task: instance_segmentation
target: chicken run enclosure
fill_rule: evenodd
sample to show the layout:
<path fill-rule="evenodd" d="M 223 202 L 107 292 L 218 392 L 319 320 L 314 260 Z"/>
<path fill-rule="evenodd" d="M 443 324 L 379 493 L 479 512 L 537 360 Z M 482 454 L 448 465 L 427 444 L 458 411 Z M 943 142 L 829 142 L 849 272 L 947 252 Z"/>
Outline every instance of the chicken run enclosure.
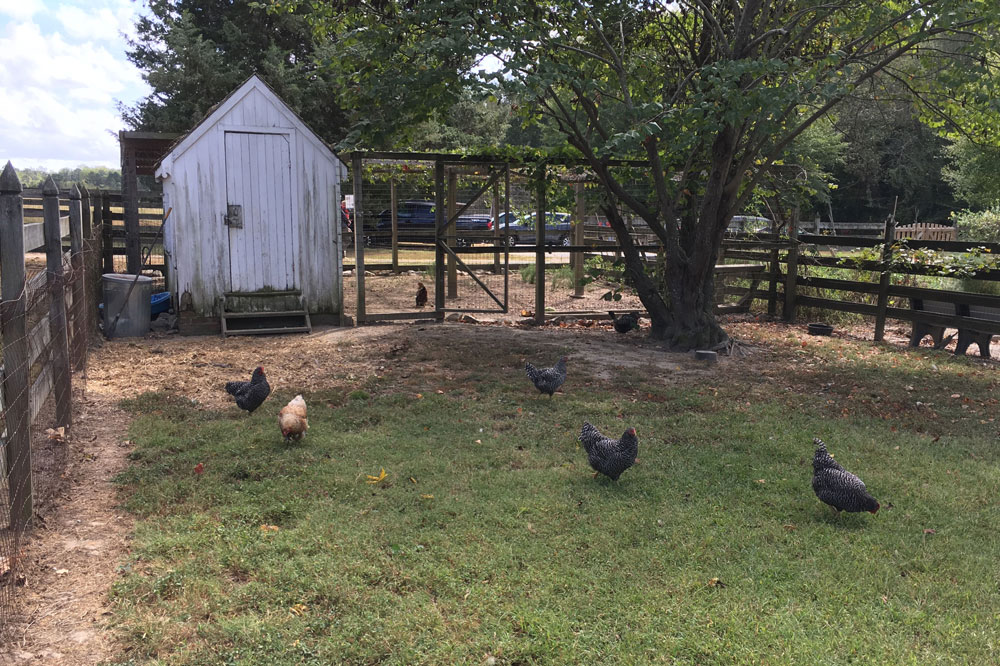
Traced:
<path fill-rule="evenodd" d="M 547 316 L 596 314 L 606 316 L 609 311 L 643 311 L 640 300 L 622 285 L 623 266 L 617 239 L 601 208 L 609 204 L 592 173 L 580 162 L 566 161 L 530 165 L 473 156 L 366 152 L 341 156 L 351 164 L 350 182 L 342 189 L 349 194 L 343 228 L 344 312 L 361 322 L 439 317 L 452 313 L 475 313 L 479 317 L 501 316 L 530 317 L 540 322 Z M 645 162 L 618 161 L 613 166 L 634 196 L 645 199 L 653 193 Z M 657 259 L 658 241 L 641 219 L 618 206 L 634 240 L 652 265 Z M 738 264 L 735 272 L 717 276 L 719 303 L 724 308 L 729 274 L 745 278 L 764 266 Z M 427 289 L 427 305 L 417 305 L 416 296 L 420 283 Z"/>

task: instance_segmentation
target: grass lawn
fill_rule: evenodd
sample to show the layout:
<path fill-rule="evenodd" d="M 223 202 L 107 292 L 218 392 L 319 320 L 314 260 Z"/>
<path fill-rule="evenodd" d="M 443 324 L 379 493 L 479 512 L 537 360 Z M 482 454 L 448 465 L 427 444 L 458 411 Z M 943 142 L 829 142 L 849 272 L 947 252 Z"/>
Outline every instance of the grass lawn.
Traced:
<path fill-rule="evenodd" d="M 801 337 L 798 329 L 766 325 L 738 332 L 758 344 L 752 355 L 705 370 L 678 356 L 678 373 L 621 367 L 610 349 L 603 364 L 583 359 L 568 339 L 540 350 L 520 337 L 505 346 L 478 343 L 475 326 L 449 347 L 413 344 L 403 360 L 380 372 L 307 397 L 311 429 L 302 443 L 283 445 L 274 414 L 294 393 L 280 391 L 254 415 L 194 407 L 184 396 L 153 392 L 124 403 L 133 414 L 134 465 L 119 478 L 125 505 L 139 517 L 130 558 L 112 592 L 121 663 L 188 664 L 862 664 L 995 663 L 1000 641 L 1000 517 L 996 366 L 926 350 L 902 350 L 851 340 Z M 821 436 L 840 463 L 863 478 L 883 507 L 878 515 L 835 515 L 811 493 L 813 436 Z M 593 478 L 576 436 L 584 419 L 616 437 L 632 425 L 640 435 L 639 462 L 616 482 Z M 539 396 L 522 373 L 523 357 L 544 363 L 570 353 L 569 381 L 552 400 Z"/>

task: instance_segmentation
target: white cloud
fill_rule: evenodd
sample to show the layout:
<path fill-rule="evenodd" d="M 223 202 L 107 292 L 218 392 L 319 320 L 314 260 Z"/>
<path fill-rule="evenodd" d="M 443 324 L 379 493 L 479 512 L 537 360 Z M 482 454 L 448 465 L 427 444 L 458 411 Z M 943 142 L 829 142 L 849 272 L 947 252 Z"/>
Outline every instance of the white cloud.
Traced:
<path fill-rule="evenodd" d="M 148 89 L 135 67 L 124 58 L 124 42 L 119 33 L 130 24 L 131 10 L 128 0 L 112 0 L 106 3 L 94 2 L 86 12 L 69 5 L 61 5 L 57 15 L 35 16 L 34 20 L 11 21 L 0 26 L 0 103 L 4 121 L 0 136 L 0 162 L 12 160 L 15 166 L 75 166 L 82 164 L 116 166 L 120 157 L 116 134 L 123 126 L 114 101 L 121 100 L 130 103 L 147 93 Z M 54 27 L 43 32 L 42 25 Z"/>
<path fill-rule="evenodd" d="M 8 16 L 18 21 L 28 20 L 42 9 L 42 4 L 41 0 L 0 0 L 0 16 Z"/>

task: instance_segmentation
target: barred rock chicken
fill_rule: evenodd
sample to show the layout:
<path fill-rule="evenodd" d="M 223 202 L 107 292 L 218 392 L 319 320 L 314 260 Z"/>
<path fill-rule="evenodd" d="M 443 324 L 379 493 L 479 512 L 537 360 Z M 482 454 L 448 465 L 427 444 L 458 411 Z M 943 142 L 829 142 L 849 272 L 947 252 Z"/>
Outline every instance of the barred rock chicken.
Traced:
<path fill-rule="evenodd" d="M 602 435 L 590 422 L 585 422 L 582 429 L 579 439 L 587 453 L 590 466 L 595 470 L 594 478 L 601 472 L 616 482 L 622 473 L 635 463 L 638 450 L 638 439 L 634 428 L 627 429 L 619 440 L 612 439 Z"/>
<path fill-rule="evenodd" d="M 418 287 L 416 295 L 416 307 L 421 308 L 425 306 L 428 300 L 428 296 L 426 288 L 422 283 L 418 282 Z"/>
<path fill-rule="evenodd" d="M 225 383 L 225 390 L 235 398 L 237 406 L 241 409 L 251 413 L 263 403 L 270 393 L 270 387 L 267 381 L 263 367 L 257 367 L 253 373 L 250 381 L 233 381 Z"/>
<path fill-rule="evenodd" d="M 858 512 L 867 511 L 875 515 L 880 507 L 879 502 L 867 492 L 865 484 L 855 475 L 847 471 L 829 454 L 823 441 L 815 437 L 816 450 L 813 461 L 814 473 L 812 479 L 812 486 L 817 497 L 837 511 Z"/>
<path fill-rule="evenodd" d="M 555 391 L 565 382 L 567 375 L 566 362 L 569 357 L 563 356 L 553 368 L 537 368 L 530 363 L 525 362 L 525 370 L 526 374 L 540 392 L 549 394 L 551 398 Z"/>
<path fill-rule="evenodd" d="M 640 328 L 639 323 L 639 317 L 637 313 L 627 313 L 617 317 L 613 311 L 608 311 L 613 321 L 614 328 L 618 333 L 625 334 L 632 330 L 637 330 Z"/>
<path fill-rule="evenodd" d="M 296 395 L 288 404 L 279 411 L 279 425 L 286 444 L 292 440 L 299 441 L 309 428 L 306 416 L 307 411 L 305 402 L 302 395 Z"/>

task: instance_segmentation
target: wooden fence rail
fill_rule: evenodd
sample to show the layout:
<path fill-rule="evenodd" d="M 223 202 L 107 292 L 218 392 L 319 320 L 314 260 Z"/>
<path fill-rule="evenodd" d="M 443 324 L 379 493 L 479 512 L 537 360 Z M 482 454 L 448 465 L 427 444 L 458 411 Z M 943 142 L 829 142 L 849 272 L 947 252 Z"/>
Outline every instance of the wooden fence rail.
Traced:
<path fill-rule="evenodd" d="M 100 211 L 103 204 L 100 197 L 93 200 L 86 188 L 58 189 L 50 176 L 41 191 L 42 221 L 25 223 L 25 199 L 16 173 L 9 161 L 0 176 L 0 326 L 2 330 L 2 353 L 0 403 L 3 427 L 0 439 L 0 557 L 5 572 L 16 573 L 19 564 L 21 536 L 31 527 L 34 499 L 32 472 L 31 427 L 45 414 L 53 414 L 45 425 L 71 427 L 73 420 L 73 370 L 84 370 L 89 342 L 96 333 L 96 311 L 100 296 L 99 285 L 101 224 L 94 224 L 94 209 Z M 15 575 L 0 576 L 0 628 L 10 616 Z M 26 253 L 38 250 L 46 252 L 46 268 L 28 277 L 26 273 Z M 51 412 L 42 408 L 51 396 L 53 408 Z"/>
<path fill-rule="evenodd" d="M 918 262 L 904 263 L 897 260 L 902 247 L 912 250 L 932 250 L 958 254 L 986 251 L 989 255 L 1000 255 L 1000 244 L 994 243 L 955 240 L 952 232 L 923 240 L 899 234 L 899 229 L 887 224 L 883 229 L 883 238 L 805 234 L 783 238 L 767 234 L 729 239 L 724 244 L 725 258 L 765 262 L 771 266 L 767 293 L 742 287 L 732 287 L 731 293 L 746 295 L 753 300 L 773 300 L 776 293 L 784 300 L 783 318 L 792 321 L 797 307 L 808 307 L 866 315 L 875 318 L 874 340 L 882 340 L 886 320 L 890 319 L 972 330 L 985 334 L 1000 334 L 1000 321 L 984 318 L 984 309 L 990 317 L 992 309 L 1000 310 L 1000 296 L 972 292 L 892 284 L 893 275 L 922 276 L 941 276 L 939 268 Z M 801 253 L 804 247 L 835 249 L 882 248 L 880 259 L 828 256 Z M 893 301 L 898 299 L 927 300 L 958 306 L 954 315 L 931 312 L 894 305 Z M 871 280 L 822 277 L 801 274 L 802 270 L 813 266 L 842 269 L 869 274 Z M 973 278 L 983 281 L 1000 281 L 1000 270 L 979 270 Z M 802 291 L 812 289 L 843 293 L 844 297 L 810 295 Z M 977 317 L 957 313 L 970 307 Z M 869 303 L 857 296 L 867 297 Z"/>

